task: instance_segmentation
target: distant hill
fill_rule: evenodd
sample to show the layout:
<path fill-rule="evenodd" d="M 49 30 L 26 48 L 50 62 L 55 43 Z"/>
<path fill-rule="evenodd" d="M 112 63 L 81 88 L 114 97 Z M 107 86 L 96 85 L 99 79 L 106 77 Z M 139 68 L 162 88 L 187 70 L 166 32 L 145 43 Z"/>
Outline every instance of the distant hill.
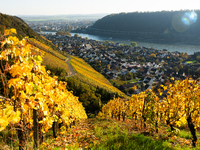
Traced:
<path fill-rule="evenodd" d="M 72 21 L 91 20 L 91 21 L 96 20 L 105 16 L 109 14 L 70 14 L 68 15 L 54 15 L 44 16 L 40 15 L 36 16 L 26 15 L 19 16 L 23 19 L 28 22 L 28 21 L 32 22 L 47 21 Z"/>
<path fill-rule="evenodd" d="M 124 31 L 148 32 L 164 33 L 165 30 L 168 29 L 172 32 L 179 32 L 174 29 L 172 29 L 174 25 L 173 24 L 173 19 L 181 19 L 179 20 L 178 20 L 181 26 L 182 17 L 187 11 L 163 11 L 161 12 L 152 12 L 136 13 L 138 12 L 130 13 L 126 13 L 114 14 L 108 15 L 97 21 L 96 21 L 92 27 L 94 28 L 107 30 Z M 191 25 L 185 33 L 198 34 L 200 33 L 200 19 L 197 19 L 196 22 Z M 198 15 L 196 16 L 200 16 L 200 11 L 199 10 L 194 12 Z M 182 22 L 182 27 L 184 26 L 188 27 L 188 25 L 183 23 Z"/>
<path fill-rule="evenodd" d="M 142 12 L 124 13 L 114 14 L 108 15 L 99 20 L 95 22 L 93 26 L 88 29 L 87 33 L 100 34 L 106 34 L 110 36 L 119 35 L 124 35 L 128 37 L 151 38 L 165 38 L 171 40 L 175 39 L 179 39 L 183 41 L 188 41 L 186 40 L 195 41 L 200 35 L 200 19 L 198 18 L 200 15 L 200 9 L 194 12 L 190 11 L 173 11 L 151 12 Z"/>

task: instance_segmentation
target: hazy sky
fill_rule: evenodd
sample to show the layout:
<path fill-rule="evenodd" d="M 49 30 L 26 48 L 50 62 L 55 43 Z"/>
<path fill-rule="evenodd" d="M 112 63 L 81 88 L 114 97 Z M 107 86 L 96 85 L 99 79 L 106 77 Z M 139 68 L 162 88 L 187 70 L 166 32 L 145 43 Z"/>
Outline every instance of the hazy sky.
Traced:
<path fill-rule="evenodd" d="M 71 14 L 87 14 L 108 13 L 131 12 L 140 11 L 152 11 L 169 10 L 192 9 L 200 9 L 199 0 L 0 0 L 0 12 L 5 14 L 14 15 L 48 15 Z"/>

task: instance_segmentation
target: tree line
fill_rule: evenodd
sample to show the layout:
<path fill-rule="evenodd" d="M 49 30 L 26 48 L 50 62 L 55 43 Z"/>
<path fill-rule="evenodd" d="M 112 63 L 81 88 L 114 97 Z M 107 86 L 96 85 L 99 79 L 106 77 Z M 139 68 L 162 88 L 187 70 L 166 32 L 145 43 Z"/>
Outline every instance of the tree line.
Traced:
<path fill-rule="evenodd" d="M 183 16 L 185 12 L 190 12 L 188 11 L 162 11 L 160 12 L 142 12 L 124 13 L 114 14 L 108 15 L 97 21 L 96 21 L 92 27 L 93 28 L 107 30 L 119 32 L 118 31 L 146 32 L 157 33 L 163 33 L 167 31 L 173 33 L 179 33 L 174 26 L 177 25 L 178 27 L 176 28 L 186 28 L 189 26 L 182 23 L 182 16 Z M 189 28 L 184 34 L 192 34 L 199 35 L 200 31 L 200 20 L 196 19 L 196 23 L 192 24 Z M 200 15 L 200 11 L 198 10 L 194 12 L 199 16 Z M 176 23 L 172 23 L 173 20 L 176 20 Z"/>

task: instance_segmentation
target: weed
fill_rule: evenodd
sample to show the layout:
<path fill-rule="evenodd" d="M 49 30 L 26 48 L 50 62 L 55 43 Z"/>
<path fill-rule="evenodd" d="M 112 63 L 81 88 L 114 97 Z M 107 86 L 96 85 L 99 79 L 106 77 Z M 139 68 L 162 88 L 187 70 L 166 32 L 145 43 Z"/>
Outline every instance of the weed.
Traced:
<path fill-rule="evenodd" d="M 188 131 L 181 130 L 178 134 L 179 137 L 181 138 L 192 139 L 192 136 L 190 132 Z"/>

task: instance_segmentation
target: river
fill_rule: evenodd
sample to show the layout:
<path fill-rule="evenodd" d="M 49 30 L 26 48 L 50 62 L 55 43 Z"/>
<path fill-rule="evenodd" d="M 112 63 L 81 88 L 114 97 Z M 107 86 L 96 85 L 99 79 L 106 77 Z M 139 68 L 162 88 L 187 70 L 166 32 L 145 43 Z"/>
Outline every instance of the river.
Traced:
<path fill-rule="evenodd" d="M 175 51 L 182 52 L 187 52 L 189 54 L 193 54 L 195 52 L 200 52 L 200 45 L 187 45 L 177 44 L 179 43 L 175 44 L 167 44 L 151 43 L 145 42 L 133 41 L 136 42 L 137 42 L 137 46 L 152 47 L 155 49 L 159 49 L 158 50 L 162 49 L 166 49 L 171 52 Z M 87 34 L 81 33 L 77 33 L 77 34 L 83 38 L 88 37 L 90 39 L 101 41 L 106 41 L 104 40 L 112 41 L 116 43 L 125 44 L 123 43 L 130 44 L 132 42 L 128 39 L 123 39 L 107 37 L 100 36 Z M 74 36 L 75 33 L 71 33 L 72 36 Z"/>
<path fill-rule="evenodd" d="M 159 50 L 162 49 L 166 49 L 171 52 L 175 51 L 182 52 L 187 52 L 189 54 L 194 54 L 194 52 L 200 52 L 200 45 L 185 45 L 177 43 L 175 44 L 168 44 L 152 43 L 136 41 L 133 41 L 136 42 L 137 42 L 137 46 L 152 47 Z M 99 41 L 106 41 L 104 40 L 113 41 L 115 43 L 125 44 L 123 43 L 130 44 L 131 42 L 133 42 L 128 39 L 124 39 L 108 37 L 95 35 L 88 34 L 82 33 L 77 33 L 80 36 L 82 36 L 82 38 L 89 37 L 87 38 Z M 54 35 L 57 33 L 55 32 L 40 32 L 43 33 L 52 33 Z M 71 34 L 73 37 L 75 33 L 71 33 Z"/>

